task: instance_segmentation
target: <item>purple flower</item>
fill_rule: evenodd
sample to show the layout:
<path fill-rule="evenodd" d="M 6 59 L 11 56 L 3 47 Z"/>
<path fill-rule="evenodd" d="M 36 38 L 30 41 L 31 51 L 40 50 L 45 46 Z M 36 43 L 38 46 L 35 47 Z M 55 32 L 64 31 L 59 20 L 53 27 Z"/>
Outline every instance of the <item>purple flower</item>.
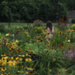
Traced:
<path fill-rule="evenodd" d="M 75 52 L 72 52 L 69 56 L 70 60 L 74 61 L 75 63 Z"/>
<path fill-rule="evenodd" d="M 44 24 L 43 23 L 43 21 L 41 20 L 35 20 L 33 23 L 33 24 L 38 23 Z"/>
<path fill-rule="evenodd" d="M 62 52 L 64 53 L 64 57 L 68 56 L 67 55 L 67 52 L 66 51 Z"/>

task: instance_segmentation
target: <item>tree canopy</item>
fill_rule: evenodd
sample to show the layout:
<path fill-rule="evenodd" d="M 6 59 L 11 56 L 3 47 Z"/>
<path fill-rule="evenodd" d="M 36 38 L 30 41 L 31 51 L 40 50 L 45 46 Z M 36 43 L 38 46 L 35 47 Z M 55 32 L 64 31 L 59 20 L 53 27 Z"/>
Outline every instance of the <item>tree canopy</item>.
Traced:
<path fill-rule="evenodd" d="M 67 15 L 67 11 L 70 10 L 74 10 L 75 8 L 75 0 L 0 0 L 0 12 L 1 10 L 0 15 L 0 21 L 8 21 L 10 18 L 10 21 L 15 22 L 17 20 L 23 21 L 26 22 L 31 22 L 37 19 L 42 19 L 40 20 L 46 21 L 47 16 L 49 17 L 47 18 L 53 21 L 55 21 L 60 15 L 60 19 L 61 18 Z"/>

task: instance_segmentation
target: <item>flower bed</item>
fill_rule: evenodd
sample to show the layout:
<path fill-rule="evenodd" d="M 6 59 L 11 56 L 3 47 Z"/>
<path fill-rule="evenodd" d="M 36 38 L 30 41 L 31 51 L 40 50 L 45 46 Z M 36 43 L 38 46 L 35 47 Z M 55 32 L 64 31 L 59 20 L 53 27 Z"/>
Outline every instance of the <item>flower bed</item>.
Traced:
<path fill-rule="evenodd" d="M 23 27 L 18 29 L 14 30 L 16 32 L 12 33 L 8 33 L 5 35 L 1 33 L 0 40 L 0 74 L 3 75 L 33 75 L 60 75 L 58 74 L 62 75 L 66 74 L 66 75 L 74 72 L 74 66 L 73 68 L 75 62 L 74 57 L 75 59 L 75 52 L 72 48 L 75 46 L 71 43 L 73 42 L 74 44 L 75 42 L 70 40 L 72 39 L 71 38 L 74 40 L 74 37 L 72 38 L 71 34 L 74 35 L 75 30 L 71 28 L 67 30 L 63 31 L 62 31 L 56 27 L 55 28 L 55 32 L 54 37 L 50 40 L 48 41 L 45 39 L 46 35 L 46 30 L 44 30 L 41 24 L 36 26 L 36 25 L 31 28 L 24 29 Z M 74 26 L 73 24 L 72 28 Z"/>

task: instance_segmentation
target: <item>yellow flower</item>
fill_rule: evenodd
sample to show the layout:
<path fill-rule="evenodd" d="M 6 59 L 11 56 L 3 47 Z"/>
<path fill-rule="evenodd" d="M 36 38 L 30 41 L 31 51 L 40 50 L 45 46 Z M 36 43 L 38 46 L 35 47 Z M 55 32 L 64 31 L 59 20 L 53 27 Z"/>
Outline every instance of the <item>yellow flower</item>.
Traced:
<path fill-rule="evenodd" d="M 13 64 L 13 62 L 11 60 L 9 62 L 8 60 L 8 64 L 11 68 Z"/>
<path fill-rule="evenodd" d="M 25 57 L 25 55 L 22 55 L 22 57 Z"/>
<path fill-rule="evenodd" d="M 7 70 L 6 66 L 5 68 L 1 68 L 1 72 Z"/>
<path fill-rule="evenodd" d="M 48 30 L 42 30 L 42 34 L 46 34 L 46 31 Z"/>
<path fill-rule="evenodd" d="M 69 29 L 66 31 L 71 33 L 75 31 L 72 29 Z"/>
<path fill-rule="evenodd" d="M 20 41 L 16 40 L 16 44 L 17 43 Z"/>
<path fill-rule="evenodd" d="M 29 72 L 26 72 L 26 74 L 29 74 Z"/>
<path fill-rule="evenodd" d="M 41 38 L 42 41 L 45 41 L 43 40 L 45 39 Z"/>
<path fill-rule="evenodd" d="M 13 64 L 13 66 L 16 66 L 17 63 L 14 59 Z"/>
<path fill-rule="evenodd" d="M 4 54 L 1 54 L 2 58 L 4 56 L 6 56 L 6 54 L 2 55 Z"/>
<path fill-rule="evenodd" d="M 6 36 L 9 36 L 9 33 L 7 33 Z"/>
<path fill-rule="evenodd" d="M 61 69 L 57 70 L 60 72 L 61 72 Z"/>
<path fill-rule="evenodd" d="M 63 68 L 64 71 L 67 71 L 67 69 Z"/>
<path fill-rule="evenodd" d="M 67 41 L 70 43 L 70 40 Z"/>
<path fill-rule="evenodd" d="M 6 65 L 7 64 L 7 60 L 3 59 L 2 59 L 1 63 L 3 64 L 1 65 Z"/>
<path fill-rule="evenodd" d="M 22 61 L 22 58 L 19 58 L 20 61 Z"/>
<path fill-rule="evenodd" d="M 37 40 L 37 42 L 40 42 L 42 40 Z"/>
<path fill-rule="evenodd" d="M 47 51 L 47 49 L 43 49 L 46 51 Z"/>
<path fill-rule="evenodd" d="M 20 71 L 16 71 L 19 73 L 20 73 Z"/>
<path fill-rule="evenodd" d="M 27 62 L 31 62 L 33 60 L 30 58 L 26 58 L 25 61 Z"/>
<path fill-rule="evenodd" d="M 2 60 L 0 58 L 0 63 L 2 63 Z"/>
<path fill-rule="evenodd" d="M 53 62 L 56 61 L 56 57 L 55 59 L 54 57 Z"/>
<path fill-rule="evenodd" d="M 27 54 L 25 55 L 31 57 L 31 55 Z"/>
<path fill-rule="evenodd" d="M 25 57 L 25 55 L 17 55 L 20 57 Z"/>
<path fill-rule="evenodd" d="M 11 61 L 12 60 L 8 61 L 8 64 L 10 67 L 14 66 L 15 67 L 17 63 L 15 60 Z"/>
<path fill-rule="evenodd" d="M 1 75 L 4 75 L 2 72 Z"/>
<path fill-rule="evenodd" d="M 34 29 L 42 29 L 42 27 L 34 27 Z"/>
<path fill-rule="evenodd" d="M 26 30 L 24 33 L 28 35 L 29 34 Z"/>
<path fill-rule="evenodd" d="M 11 60 L 15 59 L 13 58 L 15 57 L 11 57 Z"/>
<path fill-rule="evenodd" d="M 14 42 L 10 44 L 12 45 L 10 46 L 13 46 L 17 43 Z"/>
<path fill-rule="evenodd" d="M 7 55 L 6 57 L 4 57 L 1 59 L 7 60 L 8 59 Z"/>
<path fill-rule="evenodd" d="M 17 56 L 15 60 L 19 60 L 19 56 L 18 58 Z"/>
<path fill-rule="evenodd" d="M 20 57 L 23 55 L 18 55 Z"/>
<path fill-rule="evenodd" d="M 38 39 L 40 36 L 40 34 L 39 34 L 34 38 Z"/>
<path fill-rule="evenodd" d="M 23 73 L 23 71 L 20 72 Z"/>
<path fill-rule="evenodd" d="M 13 75 L 10 73 L 6 74 L 9 75 Z"/>
<path fill-rule="evenodd" d="M 52 72 L 52 69 L 49 69 L 49 72 Z"/>
<path fill-rule="evenodd" d="M 75 27 L 75 24 L 73 24 L 72 27 Z"/>
<path fill-rule="evenodd" d="M 27 70 L 29 70 L 33 71 L 35 69 L 31 68 L 27 68 Z"/>

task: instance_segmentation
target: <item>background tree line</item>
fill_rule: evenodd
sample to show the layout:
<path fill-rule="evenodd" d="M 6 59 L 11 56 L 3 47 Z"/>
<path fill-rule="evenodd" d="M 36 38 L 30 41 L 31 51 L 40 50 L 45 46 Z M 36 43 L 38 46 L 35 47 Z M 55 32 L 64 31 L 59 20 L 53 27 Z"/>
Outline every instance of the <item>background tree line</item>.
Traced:
<path fill-rule="evenodd" d="M 58 19 L 59 18 L 65 17 L 67 15 L 67 11 L 70 10 L 74 10 L 75 8 L 75 0 L 0 0 L 0 22 L 8 22 L 9 19 L 11 22 L 19 22 L 17 21 L 24 22 L 32 22 L 37 19 L 43 20 L 45 23 L 47 17 L 48 19 L 54 21 Z"/>

